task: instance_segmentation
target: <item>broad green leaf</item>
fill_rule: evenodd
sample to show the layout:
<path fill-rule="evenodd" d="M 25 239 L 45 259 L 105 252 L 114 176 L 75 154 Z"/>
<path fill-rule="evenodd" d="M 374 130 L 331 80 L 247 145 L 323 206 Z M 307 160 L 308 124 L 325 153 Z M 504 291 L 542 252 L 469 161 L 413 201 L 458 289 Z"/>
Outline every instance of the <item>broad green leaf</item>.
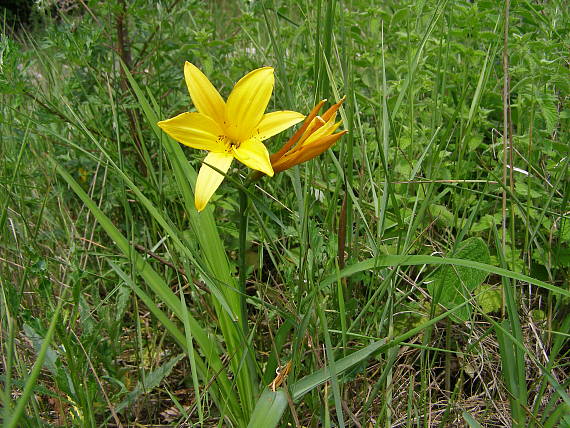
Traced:
<path fill-rule="evenodd" d="M 479 270 L 462 266 L 443 266 L 435 273 L 433 282 L 430 282 L 427 287 L 429 292 L 436 303 L 440 303 L 449 309 L 453 308 L 463 303 L 467 300 L 471 299 L 471 294 L 486 278 L 488 274 Z M 479 238 L 469 238 L 463 242 L 454 254 L 457 258 L 488 263 L 490 259 L 489 251 L 485 243 Z M 470 305 L 464 305 L 461 310 L 455 312 L 454 316 L 460 321 L 467 321 L 471 315 Z"/>
<path fill-rule="evenodd" d="M 492 313 L 500 310 L 502 306 L 502 296 L 501 292 L 497 288 L 492 286 L 488 284 L 482 284 L 475 290 L 476 300 L 481 308 L 482 312 L 486 314 Z"/>
<path fill-rule="evenodd" d="M 429 206 L 429 212 L 438 222 L 444 226 L 449 227 L 453 226 L 454 216 L 445 206 L 437 204 L 433 204 Z"/>
<path fill-rule="evenodd" d="M 266 388 L 258 400 L 248 425 L 246 426 L 249 428 L 272 428 L 277 426 L 288 404 L 286 392 L 281 388 L 274 392 L 267 388 Z"/>

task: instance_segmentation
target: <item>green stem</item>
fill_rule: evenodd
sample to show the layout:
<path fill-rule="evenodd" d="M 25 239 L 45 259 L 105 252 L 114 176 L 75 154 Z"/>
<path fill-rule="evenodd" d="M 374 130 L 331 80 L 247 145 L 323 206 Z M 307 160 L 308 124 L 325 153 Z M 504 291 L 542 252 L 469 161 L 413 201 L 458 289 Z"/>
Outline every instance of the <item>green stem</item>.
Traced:
<path fill-rule="evenodd" d="M 240 189 L 239 194 L 240 211 L 239 234 L 239 288 L 241 307 L 241 319 L 243 332 L 245 340 L 247 340 L 248 334 L 247 316 L 246 295 L 246 275 L 247 271 L 246 260 L 246 246 L 247 224 L 247 205 L 248 201 L 246 192 Z"/>
<path fill-rule="evenodd" d="M 246 289 L 247 274 L 246 251 L 246 243 L 248 215 L 247 213 L 248 199 L 247 193 L 242 187 L 239 191 L 240 222 L 239 220 L 239 271 L 238 286 L 240 305 L 240 316 L 243 334 L 244 345 L 247 347 L 247 355 L 245 360 L 249 370 L 251 385 L 255 394 L 257 393 L 256 382 L 257 382 L 256 371 L 256 367 L 253 346 L 249 341 L 248 316 L 246 300 L 247 296 Z M 247 187 L 251 183 L 247 178 L 243 186 Z"/>

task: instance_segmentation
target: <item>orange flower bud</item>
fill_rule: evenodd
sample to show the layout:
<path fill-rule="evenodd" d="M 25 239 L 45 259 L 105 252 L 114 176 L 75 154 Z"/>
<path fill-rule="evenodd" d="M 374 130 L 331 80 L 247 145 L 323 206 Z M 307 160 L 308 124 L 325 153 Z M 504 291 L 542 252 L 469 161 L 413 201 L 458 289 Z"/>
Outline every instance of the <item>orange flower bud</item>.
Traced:
<path fill-rule="evenodd" d="M 304 123 L 299 129 L 281 149 L 270 157 L 271 164 L 275 173 L 283 171 L 313 158 L 321 154 L 329 148 L 341 137 L 349 131 L 345 130 L 334 134 L 343 121 L 335 122 L 336 113 L 346 98 L 344 97 L 332 106 L 320 117 L 318 113 L 324 104 L 326 100 L 319 102 L 306 117 Z"/>

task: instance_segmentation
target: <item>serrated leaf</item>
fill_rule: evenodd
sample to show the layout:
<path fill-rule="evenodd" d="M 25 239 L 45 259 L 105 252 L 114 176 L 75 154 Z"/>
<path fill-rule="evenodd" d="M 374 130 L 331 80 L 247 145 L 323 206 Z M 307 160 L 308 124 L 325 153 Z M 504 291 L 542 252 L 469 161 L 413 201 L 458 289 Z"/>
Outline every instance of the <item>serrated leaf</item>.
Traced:
<path fill-rule="evenodd" d="M 554 103 L 549 100 L 544 100 L 539 98 L 539 104 L 542 115 L 546 123 L 546 129 L 547 133 L 551 134 L 554 130 L 557 124 L 558 120 L 558 112 Z"/>
<path fill-rule="evenodd" d="M 475 293 L 477 302 L 481 308 L 483 313 L 488 314 L 500 310 L 502 306 L 502 294 L 497 288 L 487 284 L 481 284 L 477 289 Z"/>
<path fill-rule="evenodd" d="M 515 191 L 518 195 L 531 198 L 534 199 L 540 198 L 542 195 L 538 192 L 534 190 L 529 186 L 525 183 L 517 182 L 515 185 Z"/>
<path fill-rule="evenodd" d="M 143 381 L 139 381 L 136 386 L 116 408 L 116 411 L 119 412 L 131 405 L 137 400 L 139 396 L 146 392 L 150 391 L 159 385 L 165 377 L 169 375 L 174 367 L 186 354 L 179 354 L 171 359 L 166 363 L 142 377 Z"/>
<path fill-rule="evenodd" d="M 443 224 L 444 226 L 451 227 L 453 224 L 454 216 L 445 206 L 436 204 L 429 205 L 429 211 L 431 215 L 437 219 L 439 223 Z"/>
<path fill-rule="evenodd" d="M 471 228 L 471 232 L 479 232 L 490 229 L 495 225 L 500 224 L 500 219 L 495 218 L 495 216 L 487 214 L 483 216 L 482 216 L 480 220 L 474 224 Z"/>
<path fill-rule="evenodd" d="M 44 367 L 48 369 L 52 374 L 57 375 L 59 374 L 59 370 L 56 363 L 58 356 L 54 349 L 48 345 L 46 349 L 45 359 L 43 363 Z M 44 338 L 39 334 L 28 324 L 24 324 L 23 329 L 26 336 L 32 343 L 36 352 L 38 353 L 44 342 Z"/>
<path fill-rule="evenodd" d="M 433 299 L 443 305 L 448 309 L 452 309 L 462 304 L 467 300 L 471 298 L 471 294 L 487 278 L 487 273 L 475 269 L 462 266 L 442 266 L 434 275 L 434 280 L 428 284 L 428 290 Z M 489 251 L 483 240 L 479 238 L 469 238 L 463 242 L 453 255 L 454 258 L 476 261 L 484 263 L 489 263 L 490 257 Z M 465 322 L 470 318 L 471 312 L 470 305 L 465 305 L 454 313 L 453 317 L 458 321 Z"/>

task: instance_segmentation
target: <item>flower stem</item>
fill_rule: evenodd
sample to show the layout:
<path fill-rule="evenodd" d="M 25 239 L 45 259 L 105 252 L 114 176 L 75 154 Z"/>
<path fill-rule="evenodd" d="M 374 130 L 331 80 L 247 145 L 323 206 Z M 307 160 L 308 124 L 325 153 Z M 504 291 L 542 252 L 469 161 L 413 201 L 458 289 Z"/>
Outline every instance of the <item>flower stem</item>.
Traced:
<path fill-rule="evenodd" d="M 246 246 L 247 224 L 247 205 L 248 201 L 246 191 L 239 189 L 239 212 L 240 216 L 239 229 L 239 288 L 241 307 L 241 320 L 244 337 L 247 341 L 248 334 L 246 296 L 246 275 L 247 271 L 246 260 Z"/>
<path fill-rule="evenodd" d="M 253 345 L 249 341 L 248 314 L 246 301 L 247 295 L 246 288 L 247 274 L 246 251 L 246 242 L 248 215 L 247 211 L 248 203 L 248 199 L 247 192 L 241 187 L 239 191 L 239 256 L 238 260 L 239 266 L 238 287 L 240 306 L 240 312 L 239 316 L 243 333 L 244 349 L 246 353 L 245 359 L 249 373 L 251 387 L 254 395 L 257 394 L 257 375 Z"/>

